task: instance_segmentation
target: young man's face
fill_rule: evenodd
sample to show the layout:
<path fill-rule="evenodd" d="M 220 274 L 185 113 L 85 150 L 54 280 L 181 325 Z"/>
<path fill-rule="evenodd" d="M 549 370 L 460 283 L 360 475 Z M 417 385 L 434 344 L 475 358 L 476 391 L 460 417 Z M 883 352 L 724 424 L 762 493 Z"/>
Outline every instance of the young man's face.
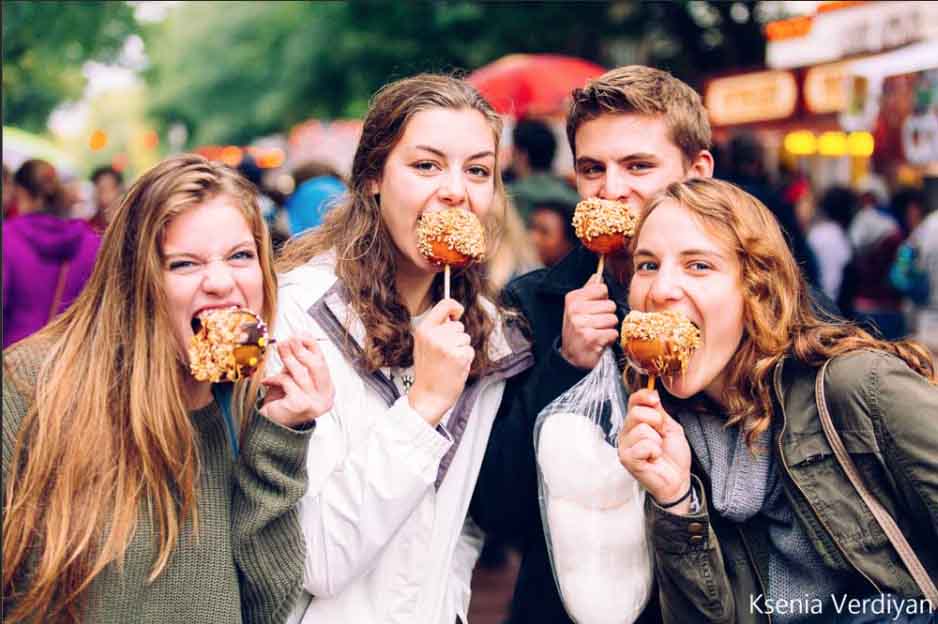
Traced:
<path fill-rule="evenodd" d="M 649 116 L 632 113 L 602 115 L 580 125 L 575 134 L 576 154 L 575 169 L 578 194 L 583 198 L 596 197 L 624 202 L 634 209 L 641 209 L 649 197 L 669 184 L 690 177 L 711 177 L 713 169 L 713 160 L 708 151 L 702 151 L 689 166 L 685 163 L 681 150 L 672 142 L 663 116 Z"/>
<path fill-rule="evenodd" d="M 568 240 L 566 234 L 566 224 L 563 217 L 554 210 L 536 207 L 529 216 L 528 227 L 529 235 L 541 261 L 545 266 L 550 267 L 560 261 L 573 248 L 574 243 Z"/>

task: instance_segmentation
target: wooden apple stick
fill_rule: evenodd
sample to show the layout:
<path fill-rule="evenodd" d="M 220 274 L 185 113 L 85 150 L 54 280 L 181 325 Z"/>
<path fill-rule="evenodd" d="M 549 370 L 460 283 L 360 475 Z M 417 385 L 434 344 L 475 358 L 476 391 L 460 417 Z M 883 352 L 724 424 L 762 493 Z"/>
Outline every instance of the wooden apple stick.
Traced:
<path fill-rule="evenodd" d="M 599 275 L 602 279 L 603 269 L 604 271 L 605 254 L 600 254 L 599 262 L 598 264 L 597 275 Z"/>
<path fill-rule="evenodd" d="M 647 388 L 649 390 L 655 390 L 656 376 L 653 374 L 648 375 Z"/>
<path fill-rule="evenodd" d="M 450 296 L 450 284 L 451 274 L 450 265 L 446 263 L 444 270 L 444 298 L 449 300 Z"/>

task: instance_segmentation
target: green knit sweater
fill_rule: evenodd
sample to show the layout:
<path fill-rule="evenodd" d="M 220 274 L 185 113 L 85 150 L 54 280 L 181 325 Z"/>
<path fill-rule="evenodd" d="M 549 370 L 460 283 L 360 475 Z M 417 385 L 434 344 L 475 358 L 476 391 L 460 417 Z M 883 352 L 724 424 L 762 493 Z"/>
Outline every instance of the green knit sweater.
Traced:
<path fill-rule="evenodd" d="M 295 506 L 306 488 L 306 452 L 311 431 L 296 431 L 280 426 L 257 414 L 235 461 L 219 406 L 216 402 L 190 414 L 198 436 L 201 467 L 197 499 L 200 526 L 197 536 L 189 520 L 165 569 L 153 583 L 146 582 L 156 556 L 154 525 L 147 512 L 140 512 L 137 531 L 127 549 L 124 569 L 111 565 L 95 579 L 91 587 L 82 620 L 87 623 L 165 623 L 196 624 L 284 622 L 301 587 L 305 546 Z M 2 458 L 5 483 L 17 434 L 31 398 L 43 352 L 34 345 L 21 343 L 4 353 Z"/>

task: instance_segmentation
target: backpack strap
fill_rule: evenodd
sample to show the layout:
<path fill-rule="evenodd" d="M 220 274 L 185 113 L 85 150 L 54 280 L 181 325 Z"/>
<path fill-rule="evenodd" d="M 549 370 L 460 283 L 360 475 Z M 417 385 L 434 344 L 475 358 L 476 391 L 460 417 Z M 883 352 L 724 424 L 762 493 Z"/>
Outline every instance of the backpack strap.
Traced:
<path fill-rule="evenodd" d="M 828 366 L 832 360 L 828 359 L 822 366 L 817 374 L 815 387 L 817 406 L 824 432 L 838 462 L 853 486 L 899 555 L 905 566 L 924 595 L 934 605 L 938 605 L 938 590 L 890 514 L 874 497 L 865 485 L 859 471 L 850 457 L 833 423 L 827 405 L 824 384 L 824 379 Z"/>

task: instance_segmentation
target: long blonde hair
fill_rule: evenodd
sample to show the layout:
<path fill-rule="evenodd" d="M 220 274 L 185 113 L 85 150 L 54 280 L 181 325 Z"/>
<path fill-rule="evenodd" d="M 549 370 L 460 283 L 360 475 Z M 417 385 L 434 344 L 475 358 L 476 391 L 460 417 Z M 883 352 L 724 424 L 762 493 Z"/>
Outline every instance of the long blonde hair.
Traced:
<path fill-rule="evenodd" d="M 5 374 L 15 377 L 14 363 L 28 358 L 31 351 L 45 352 L 33 392 L 25 391 L 31 404 L 19 430 L 4 492 L 3 543 L 3 587 L 10 623 L 25 620 L 79 622 L 87 587 L 106 566 L 122 561 L 143 509 L 148 509 L 155 529 L 158 554 L 148 577 L 152 581 L 163 571 L 180 536 L 182 524 L 190 517 L 197 528 L 196 490 L 199 471 L 198 442 L 185 405 L 183 381 L 187 374 L 171 327 L 163 279 L 162 241 L 166 226 L 177 214 L 220 195 L 232 198 L 253 231 L 264 280 L 263 317 L 274 319 L 276 287 L 271 247 L 254 188 L 232 170 L 191 154 L 168 159 L 146 172 L 127 192 L 105 234 L 95 268 L 85 288 L 72 306 L 38 334 L 6 350 Z M 256 397 L 256 386 L 240 385 L 236 413 L 243 415 Z"/>
<path fill-rule="evenodd" d="M 723 397 L 728 416 L 728 425 L 738 425 L 745 431 L 748 444 L 753 445 L 758 437 L 769 425 L 772 412 L 772 373 L 776 364 L 788 354 L 816 368 L 830 358 L 859 349 L 870 348 L 888 352 L 902 359 L 916 372 L 933 381 L 938 381 L 928 349 L 913 341 L 889 341 L 878 339 L 855 325 L 841 319 L 825 318 L 817 312 L 802 275 L 775 217 L 758 199 L 731 184 L 714 179 L 696 178 L 673 184 L 651 199 L 637 226 L 634 244 L 650 214 L 665 201 L 673 200 L 690 212 L 709 231 L 713 233 L 738 260 L 743 298 L 743 334 L 739 347 L 727 365 L 728 373 Z"/>
<path fill-rule="evenodd" d="M 364 363 L 371 372 L 385 366 L 406 367 L 413 363 L 413 340 L 409 313 L 395 288 L 396 260 L 394 243 L 381 217 L 379 200 L 371 191 L 372 182 L 380 181 L 388 157 L 403 135 L 409 121 L 419 112 L 436 108 L 479 111 L 492 127 L 497 155 L 502 126 L 501 119 L 475 89 L 463 80 L 447 75 L 421 74 L 385 85 L 375 94 L 363 124 L 362 134 L 354 157 L 348 193 L 344 200 L 329 212 L 318 229 L 288 241 L 277 261 L 278 272 L 286 272 L 307 262 L 315 256 L 334 249 L 337 255 L 336 274 L 346 287 L 352 306 L 363 322 L 368 336 L 364 351 Z M 478 303 L 482 296 L 494 301 L 485 273 L 485 266 L 472 265 L 453 273 L 451 296 L 466 307 L 462 320 L 476 354 L 470 373 L 475 376 L 488 367 L 487 343 L 493 323 Z M 504 212 L 507 200 L 500 174 L 494 176 L 496 205 L 485 225 L 488 229 L 489 257 L 498 237 L 498 216 Z M 443 298 L 441 273 L 433 282 L 432 294 L 435 300 Z"/>

